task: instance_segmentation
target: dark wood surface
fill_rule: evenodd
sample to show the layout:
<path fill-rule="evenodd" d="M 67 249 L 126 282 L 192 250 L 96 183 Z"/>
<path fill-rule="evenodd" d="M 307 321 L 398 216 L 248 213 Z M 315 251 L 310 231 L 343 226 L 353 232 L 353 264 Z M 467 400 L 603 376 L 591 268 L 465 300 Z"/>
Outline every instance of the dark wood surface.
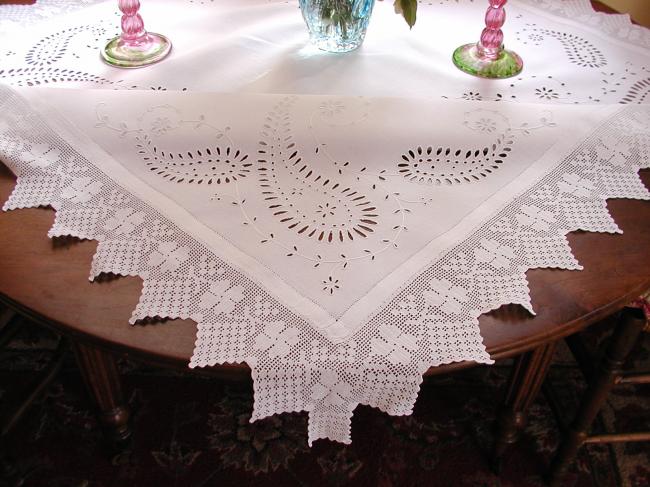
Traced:
<path fill-rule="evenodd" d="M 54 210 L 42 208 L 11 211 L 0 214 L 0 299 L 22 313 L 94 346 L 138 356 L 158 363 L 186 367 L 194 345 L 196 325 L 188 320 L 170 320 L 132 326 L 127 321 L 137 303 L 141 287 L 140 278 L 122 277 L 91 283 L 88 279 L 90 265 L 96 246 L 96 242 L 57 238 L 51 241 L 46 235 L 54 219 Z M 517 305 L 505 306 L 480 318 L 481 331 L 489 353 L 496 359 L 514 356 L 559 339 L 607 316 L 622 307 L 650 286 L 650 201 L 612 200 L 607 206 L 624 234 L 616 235 L 576 232 L 567 237 L 575 255 L 584 267 L 582 271 L 541 269 L 528 271 L 532 301 L 538 314 L 534 317 Z M 0 162 L 0 201 L 5 201 L 14 187 L 15 177 Z M 227 366 L 212 367 L 211 373 L 231 378 L 250 375 L 247 366 Z M 470 364 L 455 364 L 428 371 L 434 374 Z M 650 188 L 650 171 L 642 171 L 642 180 Z M 597 10 L 612 11 L 597 2 L 592 2 Z"/>
<path fill-rule="evenodd" d="M 64 332 L 98 346 L 142 356 L 149 359 L 185 367 L 192 352 L 195 339 L 195 324 L 188 320 L 171 320 L 132 326 L 127 321 L 137 303 L 141 285 L 140 278 L 120 277 L 92 283 L 88 280 L 90 265 L 96 246 L 96 242 L 62 238 L 48 239 L 47 232 L 55 219 L 52 209 L 40 208 L 10 211 L 0 214 L 0 298 L 16 309 L 40 321 L 46 321 Z M 575 255 L 585 268 L 581 271 L 546 269 L 528 271 L 532 300 L 537 312 L 535 318 L 517 305 L 505 306 L 480 318 L 480 326 L 488 350 L 495 359 L 512 356 L 571 333 L 610 314 L 650 287 L 650 201 L 613 200 L 608 203 L 611 214 L 625 233 L 615 235 L 580 232 L 569 235 L 569 241 Z M 14 187 L 15 179 L 6 167 L 0 165 L 0 200 L 5 201 Z M 219 374 L 246 374 L 248 370 L 244 365 L 219 367 Z M 650 171 L 642 171 L 642 180 L 650 188 Z"/>

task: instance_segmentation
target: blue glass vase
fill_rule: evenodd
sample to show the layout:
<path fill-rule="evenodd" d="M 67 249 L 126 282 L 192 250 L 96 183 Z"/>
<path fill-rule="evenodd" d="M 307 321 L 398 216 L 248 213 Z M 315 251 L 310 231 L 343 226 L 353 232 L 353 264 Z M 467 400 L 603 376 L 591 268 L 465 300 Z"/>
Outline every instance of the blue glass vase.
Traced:
<path fill-rule="evenodd" d="M 308 28 L 311 42 L 320 49 L 332 52 L 347 52 L 358 48 L 363 42 L 375 0 L 300 0 L 299 2 L 302 13 Z"/>

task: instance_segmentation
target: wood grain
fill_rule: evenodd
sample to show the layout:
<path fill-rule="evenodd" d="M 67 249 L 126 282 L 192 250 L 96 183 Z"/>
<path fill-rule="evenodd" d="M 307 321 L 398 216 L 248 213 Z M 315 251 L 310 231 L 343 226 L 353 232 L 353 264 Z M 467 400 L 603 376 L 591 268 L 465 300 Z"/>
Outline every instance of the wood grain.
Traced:
<path fill-rule="evenodd" d="M 137 303 L 141 287 L 141 279 L 132 277 L 116 277 L 92 283 L 87 278 L 97 242 L 65 238 L 49 239 L 46 235 L 54 219 L 54 210 L 42 208 L 10 211 L 0 214 L 0 298 L 14 308 L 36 319 L 82 340 L 117 351 L 136 355 L 159 362 L 186 367 L 194 346 L 196 325 L 188 320 L 153 321 L 142 325 L 130 326 L 128 320 Z M 532 300 L 538 315 L 534 317 L 518 306 L 505 306 L 480 318 L 480 326 L 488 351 L 495 358 L 509 357 L 569 334 L 610 314 L 650 287 L 650 201 L 612 200 L 608 205 L 612 215 L 625 233 L 618 235 L 579 232 L 569 235 L 569 241 L 575 255 L 585 268 L 581 271 L 545 269 L 528 271 Z M 14 187 L 15 179 L 6 167 L 0 164 L 0 200 L 5 201 Z M 218 375 L 246 375 L 249 369 L 244 366 L 218 366 Z M 643 171 L 643 181 L 650 186 L 650 171 Z M 456 364 L 449 368 L 463 367 L 468 364 Z"/>
<path fill-rule="evenodd" d="M 196 325 L 190 320 L 155 321 L 135 326 L 128 325 L 128 320 L 137 303 L 142 284 L 140 278 L 128 277 L 108 278 L 92 283 L 87 279 L 97 242 L 65 238 L 49 239 L 46 235 L 54 219 L 54 210 L 42 208 L 13 211 L 0 214 L 0 300 L 33 319 L 93 345 L 169 365 L 186 367 L 194 346 Z M 537 313 L 534 317 L 519 306 L 509 305 L 482 316 L 479 321 L 487 349 L 495 359 L 514 356 L 572 333 L 610 314 L 650 287 L 650 201 L 614 200 L 607 204 L 612 215 L 624 232 L 623 236 L 578 232 L 568 236 L 575 255 L 585 268 L 581 271 L 544 269 L 528 271 L 532 301 Z M 248 366 L 226 365 L 209 369 L 209 373 L 228 378 L 240 378 L 249 374 Z M 7 199 L 15 184 L 15 177 L 0 162 L 0 202 Z M 431 374 L 471 365 L 462 363 L 429 370 Z M 650 171 L 643 171 L 642 177 L 646 186 L 650 186 Z M 592 2 L 597 10 L 611 11 L 597 2 Z"/>

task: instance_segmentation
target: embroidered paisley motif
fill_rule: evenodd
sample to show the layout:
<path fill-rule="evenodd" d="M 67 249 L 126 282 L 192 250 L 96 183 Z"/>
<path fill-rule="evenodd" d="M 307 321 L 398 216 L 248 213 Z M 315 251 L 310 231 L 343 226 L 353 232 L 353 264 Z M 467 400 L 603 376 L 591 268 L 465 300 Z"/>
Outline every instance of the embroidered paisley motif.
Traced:
<path fill-rule="evenodd" d="M 359 190 L 318 173 L 309 162 L 304 159 L 295 143 L 291 128 L 289 109 L 292 103 L 291 99 L 286 99 L 277 105 L 267 118 L 258 147 L 257 169 L 260 187 L 268 208 L 278 221 L 299 235 L 326 243 L 351 241 L 357 238 L 364 238 L 375 231 L 379 216 L 376 207 L 368 197 Z M 293 187 L 284 187 L 280 181 L 287 179 L 277 176 L 281 172 L 293 179 Z M 305 193 L 318 194 L 318 198 L 306 198 Z"/>
<path fill-rule="evenodd" d="M 505 134 L 501 135 L 491 146 L 487 146 L 480 149 L 453 149 L 449 147 L 419 147 L 409 150 L 401 156 L 401 161 L 397 163 L 399 173 L 405 178 L 413 182 L 433 185 L 470 183 L 475 182 L 487 177 L 501 165 L 511 150 L 514 138 L 512 133 L 508 130 Z"/>
<path fill-rule="evenodd" d="M 608 63 L 603 53 L 589 41 L 575 34 L 537 27 L 533 24 L 522 30 L 519 34 L 527 34 L 528 40 L 533 42 L 536 46 L 540 45 L 545 38 L 545 36 L 553 38 L 560 42 L 570 62 L 579 66 L 589 68 L 600 68 L 606 66 Z"/>
<path fill-rule="evenodd" d="M 252 164 L 248 160 L 248 155 L 239 150 L 229 146 L 190 150 L 185 152 L 167 152 L 157 147 L 148 135 L 136 137 L 138 152 L 151 171 L 166 179 L 179 183 L 198 184 L 226 184 L 245 177 L 250 171 Z"/>

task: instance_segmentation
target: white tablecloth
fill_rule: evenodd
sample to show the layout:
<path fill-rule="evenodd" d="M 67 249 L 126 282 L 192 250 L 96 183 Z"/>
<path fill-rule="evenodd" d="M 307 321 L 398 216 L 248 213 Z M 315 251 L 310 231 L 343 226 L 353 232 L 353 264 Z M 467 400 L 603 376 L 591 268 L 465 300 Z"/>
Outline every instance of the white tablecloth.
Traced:
<path fill-rule="evenodd" d="M 478 329 L 478 316 L 505 303 L 519 303 L 534 313 L 524 273 L 534 267 L 580 268 L 564 237 L 572 230 L 619 232 L 604 203 L 610 197 L 650 198 L 636 172 L 647 165 L 650 151 L 650 108 L 642 104 L 650 91 L 648 52 L 650 34 L 623 17 L 594 14 L 586 2 L 512 2 L 505 39 L 526 61 L 525 71 L 517 79 L 493 81 L 474 79 L 456 70 L 448 60 L 454 47 L 479 35 L 485 4 L 471 1 L 421 5 L 418 24 L 411 33 L 383 2 L 377 5 L 365 45 L 347 56 L 324 54 L 306 46 L 306 31 L 294 2 L 225 1 L 210 3 L 159 1 L 142 4 L 146 26 L 168 35 L 175 44 L 170 59 L 142 70 L 123 71 L 101 64 L 97 49 L 116 32 L 115 3 L 104 3 L 36 25 L 25 32 L 9 29 L 12 43 L 0 42 L 0 80 L 15 88 L 0 88 L 0 157 L 20 178 L 5 209 L 50 205 L 58 212 L 51 234 L 99 240 L 90 278 L 104 272 L 141 276 L 145 286 L 131 321 L 154 316 L 192 318 L 199 327 L 191 367 L 243 361 L 252 367 L 256 397 L 253 419 L 286 411 L 310 411 L 309 440 L 326 437 L 348 443 L 350 419 L 357 403 L 369 404 L 392 414 L 410 413 L 424 372 L 430 366 L 464 360 L 490 363 Z"/>

